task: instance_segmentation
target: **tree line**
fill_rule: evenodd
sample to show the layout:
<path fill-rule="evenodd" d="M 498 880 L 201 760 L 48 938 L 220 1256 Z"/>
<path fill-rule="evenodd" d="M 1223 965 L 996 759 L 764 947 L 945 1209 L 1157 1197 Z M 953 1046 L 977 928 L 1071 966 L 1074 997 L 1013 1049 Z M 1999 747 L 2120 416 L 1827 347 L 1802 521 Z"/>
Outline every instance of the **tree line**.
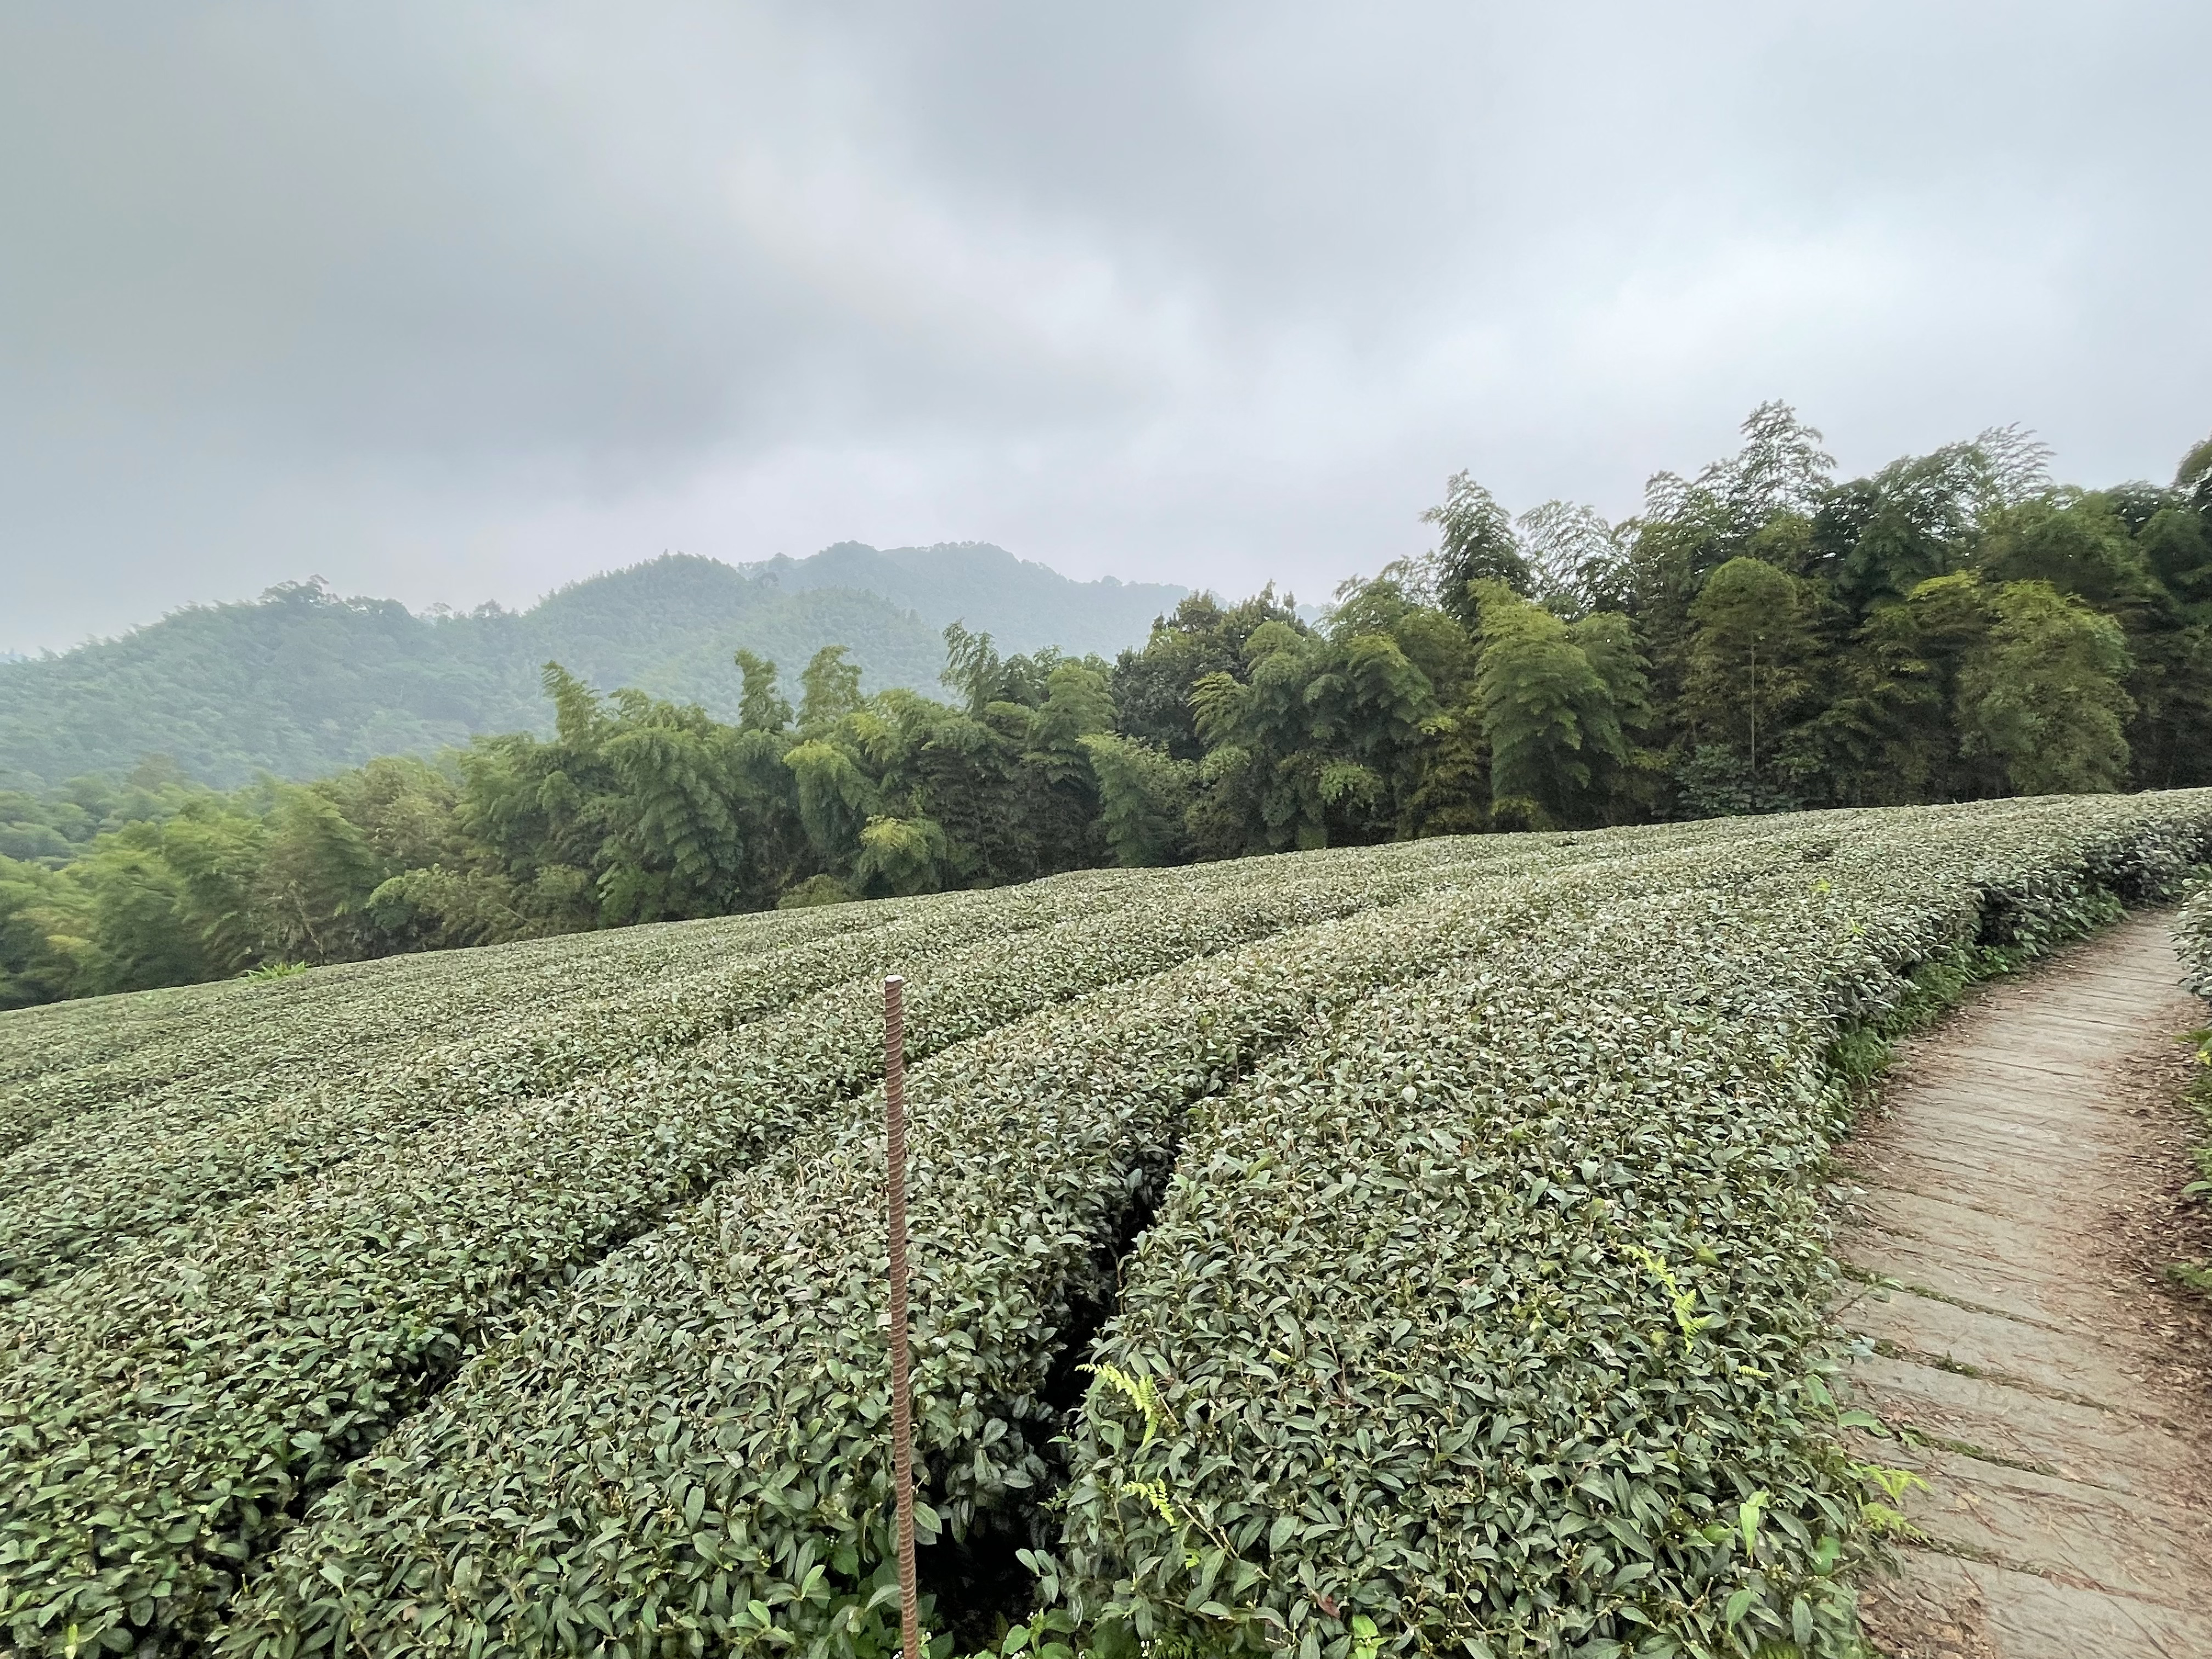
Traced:
<path fill-rule="evenodd" d="M 949 627 L 942 700 L 898 689 L 865 696 L 848 649 L 824 647 L 788 685 L 775 664 L 741 651 L 736 721 L 629 689 L 599 695 L 555 663 L 543 672 L 556 732 L 483 738 L 434 759 L 385 758 L 317 782 L 209 791 L 153 759 L 127 779 L 83 778 L 55 791 L 0 793 L 0 1006 L 612 926 L 1012 882 L 1097 864 L 1152 865 L 1440 834 L 1566 828 L 1782 810 L 2212 784 L 2212 440 L 2190 452 L 2172 486 L 2058 487 L 2033 438 L 2006 428 L 1839 483 L 1819 434 L 1778 403 L 1750 416 L 1741 450 L 1690 478 L 1662 473 L 1626 522 L 1557 501 L 1513 517 L 1465 473 L 1449 480 L 1431 552 L 1346 584 L 1316 622 L 1271 587 L 1236 605 L 1193 595 L 1118 659 L 998 652 L 988 635 Z"/>

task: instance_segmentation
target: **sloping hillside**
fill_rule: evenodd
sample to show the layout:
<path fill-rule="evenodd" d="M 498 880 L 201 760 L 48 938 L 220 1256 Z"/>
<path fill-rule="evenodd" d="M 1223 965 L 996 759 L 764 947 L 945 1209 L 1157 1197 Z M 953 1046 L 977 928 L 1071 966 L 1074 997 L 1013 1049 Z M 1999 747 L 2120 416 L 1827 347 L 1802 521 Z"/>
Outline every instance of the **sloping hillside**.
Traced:
<path fill-rule="evenodd" d="M 427 751 L 483 732 L 543 727 L 549 719 L 537 682 L 542 663 L 555 659 L 599 687 L 629 684 L 734 716 L 740 682 L 731 657 L 741 647 L 778 661 L 789 682 L 823 645 L 849 645 L 871 690 L 895 684 L 935 690 L 945 624 L 958 619 L 1018 651 L 1049 645 L 1106 653 L 1143 641 L 1152 618 L 1181 597 L 1177 587 L 1074 581 L 983 544 L 878 551 L 848 543 L 807 559 L 738 568 L 678 554 L 571 585 L 520 614 L 488 606 L 466 616 L 416 616 L 394 601 L 340 598 L 319 582 L 287 584 L 252 602 L 189 607 L 147 627 L 58 655 L 0 664 L 0 779 L 52 782 L 89 772 L 125 770 L 149 752 L 171 755 L 195 778 L 228 787 L 262 772 L 308 778 L 382 754 Z"/>

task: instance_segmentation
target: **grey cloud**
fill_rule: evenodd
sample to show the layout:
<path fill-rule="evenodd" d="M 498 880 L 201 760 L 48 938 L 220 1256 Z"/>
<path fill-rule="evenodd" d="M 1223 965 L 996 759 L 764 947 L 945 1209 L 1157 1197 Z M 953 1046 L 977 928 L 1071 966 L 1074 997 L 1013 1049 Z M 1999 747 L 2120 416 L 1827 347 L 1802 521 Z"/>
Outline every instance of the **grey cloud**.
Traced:
<path fill-rule="evenodd" d="M 525 599 L 562 580 L 674 547 L 739 559 L 828 544 L 986 538 L 1070 571 L 1248 586 L 1274 575 L 1311 594 L 1422 544 L 1417 515 L 1449 471 L 1468 465 L 1516 506 L 1561 494 L 1629 511 L 1646 472 L 1709 459 L 1753 402 L 1790 398 L 1854 468 L 2012 419 L 2039 428 L 2070 478 L 2161 475 L 2212 421 L 2202 73 L 2212 17 L 2193 4 L 1867 6 L 1022 5 L 238 5 L 10 8 L 0 35 L 0 647 L 50 646 L 307 572 L 416 602 Z"/>

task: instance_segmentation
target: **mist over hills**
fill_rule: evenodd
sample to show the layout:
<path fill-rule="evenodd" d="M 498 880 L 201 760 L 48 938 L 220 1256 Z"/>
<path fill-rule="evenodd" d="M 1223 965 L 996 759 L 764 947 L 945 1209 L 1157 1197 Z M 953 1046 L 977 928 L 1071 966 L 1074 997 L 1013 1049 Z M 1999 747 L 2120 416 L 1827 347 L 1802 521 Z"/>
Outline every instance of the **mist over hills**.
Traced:
<path fill-rule="evenodd" d="M 959 620 L 1012 653 L 1048 647 L 1108 656 L 1145 640 L 1152 622 L 1187 591 L 1171 585 L 1075 580 L 985 543 L 884 550 L 843 542 L 804 560 L 782 557 L 742 567 L 678 553 L 571 584 L 520 612 L 486 605 L 470 614 L 415 614 L 396 601 L 338 596 L 319 580 L 283 584 L 253 601 L 191 606 L 114 639 L 92 641 L 64 653 L 0 662 L 0 783 L 57 782 L 87 772 L 125 772 L 149 753 L 171 756 L 191 777 L 230 787 L 264 772 L 309 779 L 384 754 L 426 752 L 487 732 L 551 729 L 538 678 L 550 659 L 602 689 L 626 684 L 734 719 L 742 683 L 732 654 L 742 647 L 777 662 L 795 696 L 798 672 L 823 645 L 848 645 L 869 690 L 899 685 L 938 693 L 945 625 Z"/>

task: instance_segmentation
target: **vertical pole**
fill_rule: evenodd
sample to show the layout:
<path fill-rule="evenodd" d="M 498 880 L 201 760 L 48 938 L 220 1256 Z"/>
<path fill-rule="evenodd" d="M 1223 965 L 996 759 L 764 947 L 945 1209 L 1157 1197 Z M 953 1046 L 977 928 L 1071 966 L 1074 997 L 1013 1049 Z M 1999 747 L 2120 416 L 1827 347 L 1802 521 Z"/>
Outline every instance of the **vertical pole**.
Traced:
<path fill-rule="evenodd" d="M 912 1426 L 909 1378 L 903 1057 L 902 978 L 894 975 L 885 979 L 885 1090 L 888 1158 L 887 1180 L 890 1283 L 889 1289 L 896 1546 L 902 1607 L 902 1634 L 904 1659 L 921 1659 L 914 1537 Z"/>

